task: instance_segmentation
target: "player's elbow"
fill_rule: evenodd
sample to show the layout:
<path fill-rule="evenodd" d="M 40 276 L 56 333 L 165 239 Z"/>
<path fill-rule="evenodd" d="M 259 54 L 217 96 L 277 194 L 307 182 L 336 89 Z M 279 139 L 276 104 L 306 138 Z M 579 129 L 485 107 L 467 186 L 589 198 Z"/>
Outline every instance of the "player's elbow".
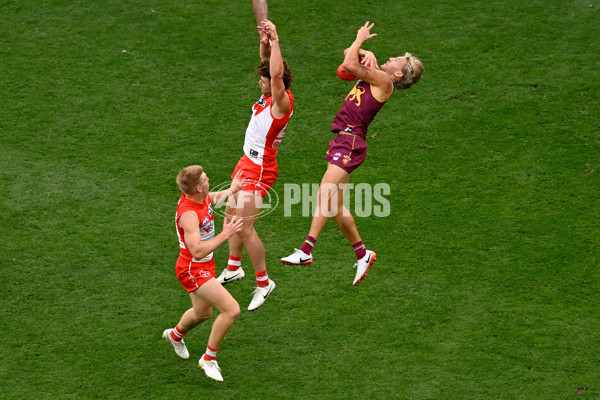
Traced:
<path fill-rule="evenodd" d="M 276 80 L 280 81 L 283 81 L 284 74 L 283 70 L 272 70 L 271 72 L 270 70 L 271 80 L 272 81 Z"/>
<path fill-rule="evenodd" d="M 193 258 L 197 260 L 199 260 L 207 256 L 210 252 L 207 251 L 201 248 L 198 249 L 190 250 L 190 254 L 191 253 Z"/>
<path fill-rule="evenodd" d="M 343 68 L 348 72 L 352 73 L 353 75 L 357 71 L 360 66 L 360 63 L 355 60 L 344 60 L 343 64 Z"/>

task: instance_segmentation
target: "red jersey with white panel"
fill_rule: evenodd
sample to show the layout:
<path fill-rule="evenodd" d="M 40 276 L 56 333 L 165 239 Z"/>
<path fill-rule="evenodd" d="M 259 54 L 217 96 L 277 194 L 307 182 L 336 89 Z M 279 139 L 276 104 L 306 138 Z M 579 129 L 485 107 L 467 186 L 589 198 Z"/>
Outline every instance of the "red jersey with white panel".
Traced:
<path fill-rule="evenodd" d="M 184 234 L 184 230 L 179 225 L 179 219 L 186 211 L 194 211 L 198 215 L 201 240 L 203 242 L 207 241 L 215 237 L 214 217 L 212 204 L 208 195 L 203 199 L 203 203 L 200 204 L 189 199 L 182 193 L 182 194 L 177 206 L 176 219 L 176 226 L 180 249 L 180 257 L 186 260 L 190 260 L 194 262 L 207 262 L 211 260 L 213 256 L 212 252 L 200 260 L 193 258 L 189 250 L 186 246 Z"/>
<path fill-rule="evenodd" d="M 252 106 L 252 116 L 246 131 L 244 147 L 244 152 L 251 161 L 258 165 L 276 165 L 276 157 L 278 148 L 285 134 L 286 127 L 293 112 L 294 104 L 294 98 L 290 90 L 285 90 L 288 96 L 291 104 L 289 112 L 283 118 L 279 119 L 274 118 L 271 111 L 273 97 L 264 95 Z"/>

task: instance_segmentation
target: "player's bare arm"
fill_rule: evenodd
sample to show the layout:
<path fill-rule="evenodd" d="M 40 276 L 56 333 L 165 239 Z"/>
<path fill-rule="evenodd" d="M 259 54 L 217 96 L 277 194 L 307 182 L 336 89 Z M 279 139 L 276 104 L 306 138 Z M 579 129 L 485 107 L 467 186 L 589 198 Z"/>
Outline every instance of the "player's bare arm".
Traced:
<path fill-rule="evenodd" d="M 231 186 L 227 189 L 222 191 L 216 192 L 210 192 L 209 195 L 212 204 L 216 206 L 220 204 L 224 201 L 230 196 L 236 193 L 241 189 L 242 183 L 242 178 L 243 170 L 240 170 L 233 178 Z"/>
<path fill-rule="evenodd" d="M 370 32 L 374 25 L 367 22 L 358 30 L 356 38 L 352 45 L 345 51 L 345 56 L 343 64 L 345 69 L 350 73 L 360 79 L 366 82 L 371 83 L 374 91 L 374 95 L 379 98 L 385 100 L 393 93 L 393 85 L 388 74 L 377 68 L 365 68 L 364 64 L 369 62 L 363 58 L 363 65 L 359 60 L 360 55 L 368 56 L 367 51 L 361 49 L 362 44 L 378 35 Z M 377 63 L 373 54 L 371 62 Z"/>
<path fill-rule="evenodd" d="M 253 0 L 252 2 L 255 19 L 258 26 L 259 37 L 260 43 L 260 55 L 261 59 L 269 59 L 271 51 L 271 47 L 268 36 L 265 32 L 262 31 L 262 21 L 268 18 L 268 6 L 266 0 Z"/>
<path fill-rule="evenodd" d="M 273 97 L 272 113 L 275 118 L 282 118 L 290 111 L 291 103 L 289 96 L 286 92 L 285 85 L 283 81 L 284 71 L 283 59 L 281 54 L 281 50 L 279 44 L 279 37 L 277 33 L 276 26 L 270 21 L 266 19 L 262 21 L 262 30 L 267 33 L 270 43 L 271 41 L 270 71 L 271 79 L 270 83 L 271 87 L 271 93 Z"/>
<path fill-rule="evenodd" d="M 241 230 L 243 221 L 237 217 L 233 217 L 230 222 L 224 222 L 223 228 L 222 232 L 214 237 L 214 238 L 204 242 L 201 241 L 201 237 L 199 224 L 200 222 L 195 211 L 187 211 L 180 216 L 179 221 L 179 225 L 184 231 L 185 242 L 188 249 L 195 259 L 200 259 L 211 253 L 231 237 Z"/>
<path fill-rule="evenodd" d="M 359 55 L 360 63 L 366 67 L 375 70 L 375 69 L 379 69 L 379 66 L 376 57 L 373 52 L 366 50 L 365 50 L 361 48 L 359 51 Z M 345 56 L 348 50 L 349 49 L 345 49 L 344 52 L 344 56 Z"/>

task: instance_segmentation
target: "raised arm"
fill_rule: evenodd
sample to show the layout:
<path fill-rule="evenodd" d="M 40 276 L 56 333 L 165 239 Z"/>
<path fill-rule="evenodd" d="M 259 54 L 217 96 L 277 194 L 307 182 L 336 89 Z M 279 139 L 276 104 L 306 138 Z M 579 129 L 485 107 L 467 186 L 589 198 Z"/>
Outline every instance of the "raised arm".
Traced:
<path fill-rule="evenodd" d="M 268 6 L 266 0 L 252 0 L 253 10 L 257 26 L 259 27 L 260 47 L 260 55 L 261 59 L 269 59 L 271 52 L 271 46 L 269 42 L 268 35 L 260 29 L 262 26 L 262 21 L 268 19 Z"/>
<path fill-rule="evenodd" d="M 263 31 L 267 33 L 271 46 L 270 66 L 271 86 L 271 93 L 273 97 L 273 103 L 272 110 L 274 118 L 282 118 L 291 110 L 291 102 L 286 90 L 285 85 L 283 81 L 284 71 L 283 59 L 281 53 L 279 42 L 279 38 L 276 30 L 276 26 L 270 21 L 265 19 L 263 22 Z"/>
<path fill-rule="evenodd" d="M 375 56 L 373 52 L 366 50 L 362 49 L 359 49 L 359 55 L 360 63 L 365 66 L 374 70 L 379 68 L 376 57 Z M 345 56 L 349 49 L 348 48 L 344 50 L 344 56 Z"/>
<path fill-rule="evenodd" d="M 387 93 L 391 94 L 393 90 L 393 86 L 387 74 L 375 67 L 377 61 L 372 53 L 361 49 L 364 42 L 378 36 L 370 32 L 374 25 L 367 22 L 359 29 L 355 40 L 349 48 L 345 50 L 345 56 L 343 64 L 346 71 L 360 79 L 369 83 Z M 370 60 L 371 64 L 376 63 L 369 68 L 365 68 L 359 60 L 359 56 L 364 56 L 363 64 L 368 65 Z"/>
<path fill-rule="evenodd" d="M 210 192 L 209 195 L 212 205 L 216 206 L 228 199 L 228 197 L 234 194 L 240 190 L 242 185 L 242 176 L 243 172 L 241 169 L 234 177 L 231 184 L 230 188 L 222 191 L 216 192 Z"/>

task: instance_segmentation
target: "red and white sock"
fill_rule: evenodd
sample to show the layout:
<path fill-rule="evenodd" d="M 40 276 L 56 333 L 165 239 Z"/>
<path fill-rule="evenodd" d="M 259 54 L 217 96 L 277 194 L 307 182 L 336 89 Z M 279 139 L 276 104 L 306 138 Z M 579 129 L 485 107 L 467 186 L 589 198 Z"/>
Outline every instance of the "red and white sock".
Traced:
<path fill-rule="evenodd" d="M 178 324 L 171 332 L 171 337 L 174 341 L 179 342 L 181 341 L 187 332 L 184 332 L 179 329 Z"/>
<path fill-rule="evenodd" d="M 260 272 L 256 272 L 257 286 L 260 287 L 264 287 L 268 285 L 269 285 L 269 280 L 267 270 L 265 269 L 264 271 Z"/>
<path fill-rule="evenodd" d="M 227 269 L 231 271 L 237 271 L 241 266 L 241 261 L 242 257 L 240 256 L 235 256 L 229 255 L 229 260 L 227 265 Z"/>
<path fill-rule="evenodd" d="M 203 359 L 207 361 L 212 360 L 216 360 L 217 356 L 217 349 L 214 349 L 207 345 L 207 349 L 204 355 L 203 354 Z"/>

